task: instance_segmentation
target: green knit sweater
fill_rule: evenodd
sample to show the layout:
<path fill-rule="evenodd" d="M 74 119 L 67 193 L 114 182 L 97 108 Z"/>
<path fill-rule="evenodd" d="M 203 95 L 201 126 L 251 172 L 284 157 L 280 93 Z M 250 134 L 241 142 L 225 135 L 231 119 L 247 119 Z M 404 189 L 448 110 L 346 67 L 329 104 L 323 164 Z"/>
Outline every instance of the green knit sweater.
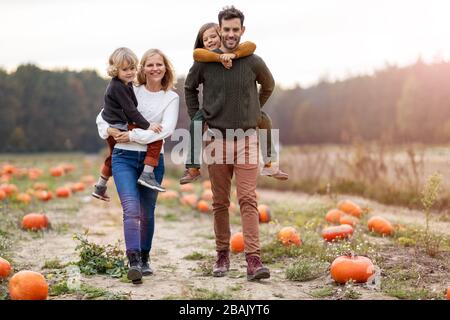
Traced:
<path fill-rule="evenodd" d="M 203 108 L 204 117 L 209 127 L 222 130 L 229 129 L 244 129 L 255 128 L 261 116 L 261 109 L 272 93 L 274 88 L 274 78 L 262 59 L 254 54 L 234 61 L 231 69 L 225 69 L 221 63 L 210 63 L 194 62 L 185 81 L 185 97 L 189 115 L 191 119 L 200 108 L 198 85 L 203 84 Z M 257 83 L 261 86 L 258 94 Z M 223 53 L 218 48 L 215 52 Z"/>

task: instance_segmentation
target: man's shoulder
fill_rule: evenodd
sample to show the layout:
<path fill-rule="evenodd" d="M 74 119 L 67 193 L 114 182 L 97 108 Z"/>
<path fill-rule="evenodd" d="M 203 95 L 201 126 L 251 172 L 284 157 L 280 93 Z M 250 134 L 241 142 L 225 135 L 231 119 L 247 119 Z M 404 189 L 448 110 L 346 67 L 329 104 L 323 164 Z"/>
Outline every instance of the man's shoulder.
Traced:
<path fill-rule="evenodd" d="M 265 61 L 258 55 L 256 54 L 252 54 L 246 57 L 241 58 L 241 59 L 245 59 L 251 63 L 259 64 L 260 63 Z"/>

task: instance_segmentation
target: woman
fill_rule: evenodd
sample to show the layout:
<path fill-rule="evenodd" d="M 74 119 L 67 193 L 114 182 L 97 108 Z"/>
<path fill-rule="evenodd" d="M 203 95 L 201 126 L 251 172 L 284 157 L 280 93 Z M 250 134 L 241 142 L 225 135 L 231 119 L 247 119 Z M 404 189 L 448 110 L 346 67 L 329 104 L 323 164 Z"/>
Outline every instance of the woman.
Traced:
<path fill-rule="evenodd" d="M 111 136 L 117 141 L 112 154 L 112 172 L 123 210 L 124 231 L 127 256 L 129 263 L 128 279 L 136 283 L 142 283 L 142 276 L 154 273 L 149 264 L 149 254 L 151 249 L 154 230 L 154 212 L 158 192 L 135 183 L 143 170 L 147 144 L 169 137 L 174 130 L 177 122 L 179 109 L 179 96 L 172 90 L 175 78 L 172 66 L 168 59 L 159 49 L 149 49 L 143 56 L 140 62 L 137 78 L 137 85 L 134 89 L 138 104 L 138 111 L 153 125 L 153 129 L 145 130 L 136 128 L 127 132 L 122 132 L 109 126 L 99 114 L 97 121 L 99 134 L 104 140 Z M 164 173 L 164 161 L 162 148 L 158 163 L 154 170 L 155 179 L 161 184 Z"/>

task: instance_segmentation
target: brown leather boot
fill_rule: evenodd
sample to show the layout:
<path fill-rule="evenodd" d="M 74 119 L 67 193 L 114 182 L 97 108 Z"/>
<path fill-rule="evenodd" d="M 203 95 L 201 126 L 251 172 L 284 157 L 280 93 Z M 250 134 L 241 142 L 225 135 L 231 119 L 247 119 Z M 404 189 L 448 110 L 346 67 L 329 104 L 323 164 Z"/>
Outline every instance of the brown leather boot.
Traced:
<path fill-rule="evenodd" d="M 264 267 L 259 256 L 253 255 L 250 256 L 246 255 L 247 267 L 247 280 L 256 280 L 270 278 L 270 270 L 266 267 Z"/>
<path fill-rule="evenodd" d="M 185 184 L 193 182 L 199 178 L 201 177 L 200 169 L 198 168 L 189 168 L 187 169 L 186 169 L 181 179 L 180 180 L 180 184 Z"/>
<path fill-rule="evenodd" d="M 217 259 L 213 269 L 213 276 L 216 277 L 224 277 L 229 270 L 230 264 L 229 254 L 229 250 L 223 250 L 221 251 L 217 251 Z"/>

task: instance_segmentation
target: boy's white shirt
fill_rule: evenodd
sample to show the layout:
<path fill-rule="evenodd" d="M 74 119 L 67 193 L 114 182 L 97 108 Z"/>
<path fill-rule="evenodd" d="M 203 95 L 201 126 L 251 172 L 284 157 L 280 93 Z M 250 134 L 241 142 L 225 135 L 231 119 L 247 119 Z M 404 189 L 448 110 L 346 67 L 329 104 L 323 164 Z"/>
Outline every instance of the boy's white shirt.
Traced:
<path fill-rule="evenodd" d="M 134 129 L 129 132 L 130 143 L 117 143 L 114 147 L 122 149 L 136 151 L 146 151 L 149 143 L 169 137 L 175 129 L 178 118 L 179 108 L 179 96 L 173 91 L 169 90 L 167 91 L 151 92 L 146 89 L 144 85 L 133 88 L 138 102 L 138 110 L 146 120 L 152 123 L 160 123 L 163 129 L 159 134 L 149 130 L 138 129 Z M 101 117 L 101 110 L 96 119 L 99 135 L 102 139 L 106 139 L 110 136 L 107 131 L 109 124 Z"/>

